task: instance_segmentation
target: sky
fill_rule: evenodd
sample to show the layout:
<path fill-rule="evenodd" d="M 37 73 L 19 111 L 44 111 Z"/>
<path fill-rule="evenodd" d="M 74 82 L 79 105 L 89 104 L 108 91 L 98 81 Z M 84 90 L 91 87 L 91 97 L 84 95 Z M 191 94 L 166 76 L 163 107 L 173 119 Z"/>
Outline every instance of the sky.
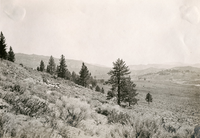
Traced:
<path fill-rule="evenodd" d="M 200 0 L 0 0 L 0 30 L 5 36 L 7 45 L 12 47 L 15 53 L 35 54 L 48 56 L 52 55 L 59 59 L 62 53 L 67 59 L 81 60 L 85 62 L 107 66 L 112 66 L 112 62 L 116 61 L 119 58 L 123 59 L 127 65 L 142 64 L 156 64 L 176 62 L 187 63 L 191 64 L 200 63 Z"/>

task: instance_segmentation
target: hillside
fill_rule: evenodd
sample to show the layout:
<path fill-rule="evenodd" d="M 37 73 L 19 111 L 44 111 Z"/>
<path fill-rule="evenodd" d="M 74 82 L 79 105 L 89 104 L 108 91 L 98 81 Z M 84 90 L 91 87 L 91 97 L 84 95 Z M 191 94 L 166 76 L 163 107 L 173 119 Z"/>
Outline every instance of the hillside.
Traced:
<path fill-rule="evenodd" d="M 131 76 L 134 77 L 138 77 L 138 76 L 152 73 L 156 73 L 162 70 L 163 69 L 161 69 L 150 67 L 150 68 L 139 70 L 131 70 Z"/>
<path fill-rule="evenodd" d="M 164 69 L 168 69 L 179 66 L 187 66 L 187 64 L 177 63 L 168 63 L 164 64 L 152 64 L 142 65 L 144 64 L 136 65 L 131 65 L 129 66 L 131 70 L 144 70 L 149 68 Z"/>
<path fill-rule="evenodd" d="M 47 66 L 49 61 L 50 56 L 34 55 L 36 54 L 30 55 L 20 53 L 16 53 L 16 63 L 20 64 L 21 63 L 26 66 L 32 68 L 36 69 L 40 64 L 40 61 L 43 60 L 45 64 L 45 66 Z M 92 76 L 96 76 L 97 79 L 108 79 L 108 77 L 107 73 L 109 72 L 110 68 L 101 66 L 99 65 L 94 65 L 86 63 L 85 64 L 88 68 L 92 75 Z M 78 74 L 81 68 L 82 64 L 83 61 L 74 60 L 70 59 L 66 59 L 67 68 L 68 68 L 70 72 L 74 71 Z M 56 65 L 59 65 L 59 60 L 58 58 L 54 58 Z"/>
<path fill-rule="evenodd" d="M 179 63 L 174 62 L 176 63 L 171 63 L 157 64 L 150 64 L 142 65 L 144 64 L 136 65 L 131 65 L 129 66 L 131 70 L 143 70 L 151 68 L 162 70 L 169 69 L 177 67 L 186 67 L 188 66 L 193 67 L 200 68 L 200 64 L 196 63 L 198 64 L 187 64 L 181 63 L 177 62 Z"/>
<path fill-rule="evenodd" d="M 138 104 L 127 108 L 118 107 L 115 100 L 106 100 L 106 94 L 99 93 L 75 84 L 69 81 L 61 79 L 54 79 L 51 75 L 33 70 L 27 67 L 22 67 L 16 63 L 12 63 L 8 61 L 0 61 L 0 137 L 5 138 L 23 138 L 33 138 L 37 137 L 54 138 L 132 138 L 145 138 L 152 137 L 167 138 L 165 137 L 174 138 L 190 137 L 194 134 L 195 136 L 194 127 L 199 121 L 200 112 L 198 106 L 200 104 L 196 97 L 200 96 L 198 87 L 189 87 L 178 85 L 173 83 L 157 81 L 152 82 L 140 81 L 135 81 L 139 95 L 138 96 L 139 101 Z M 144 99 L 147 92 L 151 92 L 153 96 L 153 103 L 149 105 L 146 103 Z"/>
<path fill-rule="evenodd" d="M 193 67 L 189 66 L 184 66 L 186 67 L 177 67 L 169 69 L 162 70 L 154 73 L 150 73 L 142 75 L 141 75 L 137 78 L 142 78 L 142 79 L 146 78 L 148 80 L 163 80 L 167 81 L 182 82 L 180 81 L 184 82 L 188 82 L 198 80 L 200 79 L 200 68 Z"/>

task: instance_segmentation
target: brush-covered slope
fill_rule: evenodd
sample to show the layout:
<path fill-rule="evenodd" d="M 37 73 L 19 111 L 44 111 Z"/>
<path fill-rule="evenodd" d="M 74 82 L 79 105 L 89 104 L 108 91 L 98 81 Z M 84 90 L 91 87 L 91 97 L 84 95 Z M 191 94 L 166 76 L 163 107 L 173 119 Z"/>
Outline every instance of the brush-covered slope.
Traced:
<path fill-rule="evenodd" d="M 117 106 L 115 98 L 110 101 L 106 100 L 106 94 L 99 93 L 75 84 L 69 81 L 54 77 L 48 74 L 36 71 L 26 67 L 22 67 L 16 63 L 12 63 L 8 61 L 0 60 L 0 137 L 3 138 L 146 138 L 151 137 L 160 138 L 191 137 L 192 135 L 196 135 L 193 130 L 196 121 L 200 121 L 194 116 L 198 115 L 198 109 L 195 108 L 199 101 L 191 100 L 194 95 L 188 96 L 187 91 L 183 91 L 179 97 L 180 86 L 172 85 L 169 87 L 176 95 L 168 95 L 168 89 L 164 88 L 170 84 L 154 83 L 150 83 L 137 82 L 138 95 L 139 101 L 138 105 L 133 106 L 128 109 Z M 153 103 L 149 105 L 145 102 L 144 98 L 147 91 L 151 91 L 153 95 Z M 195 94 L 191 88 L 186 90 L 192 90 L 191 93 Z M 193 108 L 187 108 L 186 105 Z M 178 98 L 182 95 L 182 99 Z M 162 93 L 159 92 L 161 89 Z M 173 101 L 178 101 L 173 103 Z"/>

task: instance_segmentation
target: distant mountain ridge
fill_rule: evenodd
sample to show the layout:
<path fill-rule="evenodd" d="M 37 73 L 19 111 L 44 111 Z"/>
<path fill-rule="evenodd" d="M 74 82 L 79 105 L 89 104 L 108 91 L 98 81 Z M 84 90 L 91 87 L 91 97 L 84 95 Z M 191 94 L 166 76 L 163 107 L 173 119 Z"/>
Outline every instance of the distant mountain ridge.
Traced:
<path fill-rule="evenodd" d="M 33 54 L 31 55 L 19 53 L 16 53 L 15 55 L 16 59 L 16 63 L 21 63 L 26 66 L 29 67 L 36 69 L 40 64 L 40 61 L 43 60 L 45 64 L 45 66 L 47 66 L 49 61 L 50 56 L 37 55 Z M 108 77 L 109 77 L 107 73 L 109 72 L 110 68 L 101 66 L 94 65 L 87 63 L 84 64 L 88 67 L 88 68 L 92 75 L 92 76 L 96 76 L 97 79 L 108 79 Z M 74 71 L 75 72 L 78 74 L 81 69 L 83 61 L 78 60 L 66 59 L 66 61 L 67 67 L 70 72 Z M 59 65 L 59 59 L 54 57 L 54 62 L 55 60 L 56 65 Z"/>
<path fill-rule="evenodd" d="M 131 72 L 131 76 L 138 76 L 151 73 L 156 73 L 163 70 L 177 68 L 184 68 L 185 70 L 186 66 L 190 71 L 190 69 L 194 70 L 195 67 L 196 72 L 199 68 L 200 70 L 200 64 L 190 64 L 192 65 L 181 63 L 167 63 L 165 64 L 153 64 L 141 65 L 143 64 L 137 65 L 129 65 L 130 70 Z M 46 67 L 48 63 L 50 56 L 46 56 L 33 54 L 31 55 L 19 53 L 17 53 L 15 54 L 16 58 L 16 63 L 21 63 L 28 67 L 30 67 L 36 69 L 39 65 L 41 60 L 43 60 L 45 64 Z M 97 79 L 108 79 L 109 77 L 109 75 L 107 74 L 111 69 L 112 68 L 108 67 L 102 65 L 85 63 L 92 75 L 92 76 L 96 76 Z M 83 61 L 79 60 L 67 59 L 66 60 L 67 67 L 71 73 L 72 71 L 76 72 L 78 75 L 81 68 L 82 64 Z M 56 65 L 59 65 L 59 59 L 54 57 L 54 58 Z"/>
<path fill-rule="evenodd" d="M 168 63 L 164 64 L 153 64 L 141 65 L 143 64 L 137 65 L 131 65 L 128 67 L 132 70 L 144 70 L 149 68 L 164 69 L 168 69 L 176 67 L 183 67 L 188 66 L 200 68 L 200 63 L 195 64 L 191 64 L 177 63 Z"/>

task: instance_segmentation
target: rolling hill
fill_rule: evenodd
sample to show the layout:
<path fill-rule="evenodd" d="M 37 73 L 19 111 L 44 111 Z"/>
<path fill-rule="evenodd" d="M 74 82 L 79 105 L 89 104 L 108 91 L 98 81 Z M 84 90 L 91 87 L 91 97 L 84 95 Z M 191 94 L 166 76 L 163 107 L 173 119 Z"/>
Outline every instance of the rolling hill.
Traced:
<path fill-rule="evenodd" d="M 29 67 L 36 69 L 39 65 L 41 60 L 43 60 L 45 64 L 45 67 L 48 64 L 50 56 L 35 55 L 35 54 L 30 55 L 19 53 L 17 53 L 15 54 L 16 58 L 16 63 L 20 64 L 21 63 L 26 66 Z M 98 65 L 94 65 L 86 63 L 85 64 L 88 68 L 92 75 L 92 76 L 96 76 L 97 79 L 108 79 L 109 76 L 106 74 L 109 72 L 110 68 Z M 83 61 L 68 59 L 66 59 L 66 61 L 67 67 L 70 72 L 74 71 L 75 72 L 78 74 L 81 68 L 82 64 Z M 54 58 L 56 65 L 59 65 L 59 60 L 58 58 Z"/>
<path fill-rule="evenodd" d="M 179 79 L 194 79 L 198 78 L 198 74 L 200 74 L 200 71 L 199 64 L 195 64 L 191 65 L 180 63 L 167 63 L 165 64 L 161 64 L 133 65 L 129 65 L 130 70 L 131 72 L 131 76 L 133 79 L 137 79 L 139 77 L 144 77 L 154 79 L 164 80 Z M 35 55 L 36 54 L 29 55 L 20 53 L 16 53 L 16 63 L 20 64 L 21 63 L 26 66 L 29 67 L 36 69 L 39 65 L 41 60 L 43 60 L 45 64 L 46 65 L 47 65 L 50 57 L 49 56 Z M 107 73 L 109 72 L 111 68 L 100 65 L 96 65 L 87 63 L 85 63 L 92 75 L 92 76 L 96 76 L 97 79 L 103 79 L 107 80 L 109 77 Z M 78 74 L 81 68 L 82 64 L 83 61 L 78 60 L 66 59 L 67 68 L 68 68 L 70 72 L 74 71 Z M 59 63 L 59 59 L 58 58 L 54 58 L 56 65 L 60 64 Z"/>
<path fill-rule="evenodd" d="M 200 68 L 193 67 L 189 66 L 186 66 L 182 67 L 176 67 L 169 69 L 162 70 L 154 73 L 150 73 L 137 76 L 139 78 L 143 80 L 152 80 L 169 81 L 180 84 L 189 85 L 199 85 L 200 83 Z"/>

